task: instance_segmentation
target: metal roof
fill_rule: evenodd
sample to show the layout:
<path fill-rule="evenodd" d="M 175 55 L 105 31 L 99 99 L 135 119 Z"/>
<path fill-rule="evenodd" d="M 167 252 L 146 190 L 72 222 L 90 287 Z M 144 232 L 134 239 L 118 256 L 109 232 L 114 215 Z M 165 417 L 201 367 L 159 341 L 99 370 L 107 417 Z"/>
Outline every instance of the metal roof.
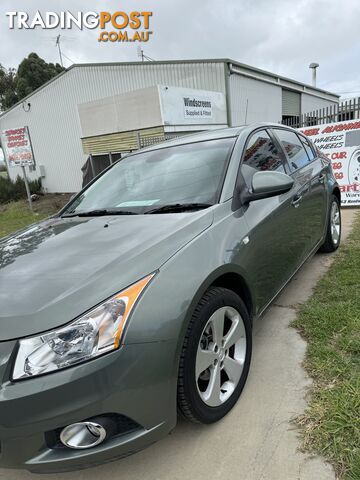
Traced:
<path fill-rule="evenodd" d="M 303 87 L 333 96 L 340 99 L 340 95 L 302 82 L 255 67 L 227 58 L 210 58 L 208 59 L 198 59 L 176 60 L 165 60 L 145 62 L 140 61 L 132 62 L 100 62 L 76 64 L 71 65 L 68 70 L 78 67 L 108 66 L 135 65 L 144 65 L 159 64 L 157 65 L 166 64 L 176 64 L 207 63 L 225 63 L 242 68 L 247 71 L 264 75 L 276 80 L 283 80 L 294 84 L 295 85 Z"/>
<path fill-rule="evenodd" d="M 290 84 L 285 87 L 291 89 L 291 83 L 296 87 L 303 87 L 304 92 L 309 93 L 308 90 L 333 96 L 335 100 L 340 98 L 340 95 L 334 93 L 329 91 L 318 88 L 308 84 L 304 83 L 264 70 L 227 58 L 216 58 L 214 59 L 198 59 L 176 60 L 166 60 L 146 62 L 137 61 L 135 62 L 101 62 L 74 64 L 67 69 L 38 88 L 4 112 L 0 113 L 0 118 L 7 114 L 10 111 L 45 88 L 54 81 L 58 81 L 63 75 L 75 68 L 82 68 L 98 66 L 101 67 L 126 66 L 128 65 L 133 66 L 137 65 L 140 66 L 159 65 L 213 63 L 225 63 L 243 70 L 243 71 L 233 72 L 240 75 L 247 72 L 257 74 L 263 76 L 258 78 L 259 81 L 271 80 L 278 83 L 281 88 L 281 80 Z"/>

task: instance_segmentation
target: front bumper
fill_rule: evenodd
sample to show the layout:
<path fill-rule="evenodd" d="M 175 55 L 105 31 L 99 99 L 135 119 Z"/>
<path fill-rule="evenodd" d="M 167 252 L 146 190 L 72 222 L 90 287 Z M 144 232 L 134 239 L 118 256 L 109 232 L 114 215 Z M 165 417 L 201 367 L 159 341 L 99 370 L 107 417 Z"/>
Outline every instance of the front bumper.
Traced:
<path fill-rule="evenodd" d="M 176 345 L 173 341 L 126 345 L 116 351 L 80 365 L 36 378 L 15 382 L 10 381 L 11 368 L 14 352 L 15 342 L 0 342 L 0 467 L 11 468 L 22 468 L 39 473 L 67 471 L 75 470 L 121 458 L 144 448 L 168 433 L 176 425 Z M 66 448 L 50 448 L 44 434 L 79 421 L 104 414 L 116 414 L 127 417 L 138 424 L 139 428 L 111 438 L 98 446 L 85 450 L 73 450 Z"/>

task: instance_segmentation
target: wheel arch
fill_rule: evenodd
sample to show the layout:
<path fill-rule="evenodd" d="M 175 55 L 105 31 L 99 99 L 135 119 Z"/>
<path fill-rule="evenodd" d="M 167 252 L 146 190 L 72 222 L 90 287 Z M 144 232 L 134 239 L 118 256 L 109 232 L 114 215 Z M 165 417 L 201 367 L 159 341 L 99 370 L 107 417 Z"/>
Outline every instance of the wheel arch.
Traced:
<path fill-rule="evenodd" d="M 194 295 L 191 303 L 188 309 L 186 317 L 186 326 L 185 331 L 195 309 L 200 300 L 207 290 L 212 287 L 222 287 L 230 290 L 239 295 L 243 302 L 244 302 L 250 317 L 251 321 L 256 310 L 254 302 L 254 296 L 250 285 L 240 268 L 234 265 L 226 265 L 221 267 L 220 267 L 211 273 L 200 286 Z"/>
<path fill-rule="evenodd" d="M 233 272 L 229 272 L 221 275 L 217 278 L 212 283 L 209 287 L 213 286 L 226 288 L 232 291 L 238 295 L 242 300 L 244 302 L 251 319 L 252 319 L 254 310 L 252 294 L 248 285 L 244 278 L 238 273 Z"/>
<path fill-rule="evenodd" d="M 341 203 L 341 195 L 339 187 L 337 185 L 333 187 L 332 194 L 336 196 L 338 198 L 340 205 Z"/>
<path fill-rule="evenodd" d="M 243 367 L 236 385 L 230 395 L 224 402 L 217 405 L 205 405 L 205 400 L 200 398 L 198 389 L 196 386 L 198 379 L 196 375 L 196 366 L 198 346 L 210 316 L 201 314 L 201 310 L 194 315 L 194 310 L 190 308 L 188 313 L 189 321 L 184 342 L 181 345 L 181 350 L 179 354 L 178 371 L 177 405 L 180 412 L 191 421 L 198 423 L 211 423 L 220 419 L 233 407 L 238 399 L 245 384 L 248 375 L 251 358 L 252 343 L 251 324 L 251 313 L 253 309 L 250 289 L 243 275 L 228 265 L 219 268 L 208 277 L 194 297 L 195 309 L 202 297 L 204 297 L 205 303 L 200 303 L 201 307 L 207 308 L 207 302 L 215 300 L 217 309 L 226 305 L 226 298 L 216 298 L 216 294 L 225 293 L 219 287 L 225 288 L 240 296 L 242 300 L 240 311 L 247 317 L 244 326 L 246 333 L 246 348 L 243 361 Z M 244 304 L 248 310 L 250 317 L 244 313 Z M 211 295 L 204 295 L 209 289 L 213 289 Z M 229 355 L 226 351 L 223 355 Z M 233 294 L 229 297 L 233 299 Z"/>

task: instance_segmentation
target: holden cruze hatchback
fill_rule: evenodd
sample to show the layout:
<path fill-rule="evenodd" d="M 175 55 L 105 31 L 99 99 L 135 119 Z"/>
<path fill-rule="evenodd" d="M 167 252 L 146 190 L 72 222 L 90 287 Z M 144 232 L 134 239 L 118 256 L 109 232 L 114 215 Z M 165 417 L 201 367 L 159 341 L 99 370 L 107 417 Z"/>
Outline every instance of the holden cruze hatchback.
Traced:
<path fill-rule="evenodd" d="M 308 139 L 296 131 L 279 125 L 259 124 L 191 135 L 136 152 L 113 165 L 82 190 L 59 214 L 5 238 L 0 243 L 0 467 L 26 468 L 34 473 L 73 470 L 120 458 L 145 447 L 167 434 L 175 426 L 178 410 L 191 421 L 209 423 L 219 420 L 235 405 L 246 382 L 251 360 L 253 320 L 260 315 L 310 255 L 320 249 L 327 252 L 336 250 L 341 239 L 340 192 L 327 157 L 321 154 Z"/>

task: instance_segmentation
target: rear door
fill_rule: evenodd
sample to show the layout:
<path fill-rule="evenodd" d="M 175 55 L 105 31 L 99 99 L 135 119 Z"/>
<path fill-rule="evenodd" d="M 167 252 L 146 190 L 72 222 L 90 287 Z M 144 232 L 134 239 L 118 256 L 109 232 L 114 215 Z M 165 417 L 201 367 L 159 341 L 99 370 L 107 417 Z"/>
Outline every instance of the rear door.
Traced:
<path fill-rule="evenodd" d="M 296 256 L 298 240 L 298 232 L 293 227 L 296 223 L 297 211 L 292 205 L 294 190 L 281 195 L 252 202 L 244 207 L 244 215 L 248 228 L 249 234 L 247 240 L 248 248 L 246 258 L 241 259 L 242 266 L 248 272 L 255 290 L 256 302 L 260 308 L 264 307 L 276 294 L 293 273 L 298 261 Z M 285 155 L 266 129 L 260 129 L 250 135 L 245 146 L 240 168 L 241 182 L 245 183 L 247 187 L 251 189 L 252 177 L 256 171 L 273 170 L 285 173 L 289 173 Z"/>
<path fill-rule="evenodd" d="M 305 137 L 290 130 L 279 128 L 273 130 L 286 154 L 291 174 L 295 181 L 295 186 L 296 192 L 293 199 L 292 207 L 297 210 L 296 221 L 297 223 L 294 227 L 298 233 L 298 259 L 299 263 L 304 260 L 315 247 L 323 236 L 327 205 L 326 204 L 326 169 L 321 159 L 315 156 L 312 148 Z"/>
<path fill-rule="evenodd" d="M 330 173 L 329 168 L 329 164 L 317 155 L 315 148 L 311 144 L 305 136 L 300 134 L 298 135 L 304 146 L 309 158 L 310 166 L 312 170 L 310 191 L 313 204 L 313 208 L 314 212 L 312 218 L 313 245 L 316 246 L 323 237 L 327 222 L 328 201 L 327 184 L 327 177 Z"/>

